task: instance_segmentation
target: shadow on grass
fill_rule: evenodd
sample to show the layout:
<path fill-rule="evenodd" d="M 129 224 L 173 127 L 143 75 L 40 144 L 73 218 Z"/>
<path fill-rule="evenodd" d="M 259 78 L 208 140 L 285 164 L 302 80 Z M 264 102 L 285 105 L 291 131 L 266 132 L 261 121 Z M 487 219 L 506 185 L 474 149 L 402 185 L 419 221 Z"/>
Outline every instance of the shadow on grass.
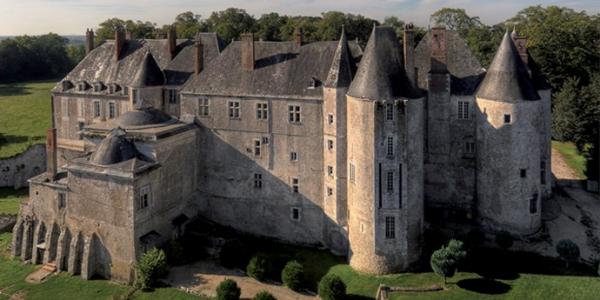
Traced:
<path fill-rule="evenodd" d="M 466 279 L 458 281 L 457 284 L 460 288 L 474 292 L 482 294 L 487 294 L 494 295 L 503 294 L 507 293 L 511 289 L 510 285 L 491 279 L 483 278 L 474 278 L 472 279 Z"/>
<path fill-rule="evenodd" d="M 38 139 L 38 137 L 32 137 L 17 135 L 5 135 L 0 133 L 0 145 L 5 145 L 13 143 L 22 143 L 27 141 L 31 139 L 34 140 L 34 139 Z"/>
<path fill-rule="evenodd" d="M 373 300 L 373 298 L 372 297 L 368 297 L 359 295 L 348 294 L 345 299 L 348 300 Z"/>
<path fill-rule="evenodd" d="M 7 85 L 0 85 L 0 96 L 9 96 L 24 95 L 31 94 L 31 93 L 28 88 L 21 84 L 9 84 Z"/>

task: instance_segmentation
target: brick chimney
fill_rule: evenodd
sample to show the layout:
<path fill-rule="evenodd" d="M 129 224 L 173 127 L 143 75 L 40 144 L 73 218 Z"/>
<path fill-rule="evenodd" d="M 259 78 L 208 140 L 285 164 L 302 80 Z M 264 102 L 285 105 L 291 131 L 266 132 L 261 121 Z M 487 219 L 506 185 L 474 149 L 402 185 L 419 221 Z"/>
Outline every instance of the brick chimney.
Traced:
<path fill-rule="evenodd" d="M 406 73 L 408 78 L 413 85 L 416 86 L 416 76 L 414 46 L 414 36 L 413 23 L 408 23 L 410 24 L 405 24 L 404 29 L 403 37 L 404 57 L 404 61 Z"/>
<path fill-rule="evenodd" d="M 199 75 L 199 73 L 203 70 L 204 60 L 204 50 L 203 45 L 199 36 L 198 35 L 195 44 L 195 75 Z"/>
<path fill-rule="evenodd" d="M 431 73 L 447 73 L 447 59 L 446 36 L 446 28 L 442 27 L 431 28 Z"/>
<path fill-rule="evenodd" d="M 172 59 L 176 56 L 177 36 L 175 26 L 170 26 L 168 31 L 167 33 L 168 47 L 168 51 L 170 55 L 171 60 Z"/>
<path fill-rule="evenodd" d="M 255 62 L 254 36 L 253 33 L 242 33 L 241 36 L 241 58 L 242 68 L 245 70 L 250 71 L 254 70 Z"/>
<path fill-rule="evenodd" d="M 295 28 L 294 33 L 294 43 L 296 47 L 300 47 L 302 46 L 303 38 L 303 34 L 301 29 L 299 28 Z"/>
<path fill-rule="evenodd" d="M 47 154 L 47 175 L 49 180 L 55 180 L 57 173 L 57 136 L 56 138 L 57 133 L 56 128 L 49 128 L 47 131 L 46 152 Z"/>
<path fill-rule="evenodd" d="M 120 58 L 121 54 L 125 41 L 125 36 L 123 30 L 119 28 L 115 30 L 115 59 L 117 62 Z"/>
<path fill-rule="evenodd" d="M 85 47 L 86 55 L 90 53 L 94 48 L 94 33 L 92 29 L 88 29 L 86 30 L 86 34 Z"/>
<path fill-rule="evenodd" d="M 527 65 L 528 65 L 528 55 L 527 48 L 528 38 L 526 37 L 515 37 L 514 39 L 514 43 L 523 62 Z"/>

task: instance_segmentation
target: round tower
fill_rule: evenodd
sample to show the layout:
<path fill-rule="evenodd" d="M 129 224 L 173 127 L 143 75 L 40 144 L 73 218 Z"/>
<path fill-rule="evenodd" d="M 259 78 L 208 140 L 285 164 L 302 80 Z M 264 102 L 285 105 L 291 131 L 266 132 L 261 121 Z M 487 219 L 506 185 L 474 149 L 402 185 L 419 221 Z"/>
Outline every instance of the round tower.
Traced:
<path fill-rule="evenodd" d="M 417 95 L 406 75 L 400 56 L 401 51 L 393 28 L 375 27 L 368 42 L 360 65 L 347 93 L 347 118 L 348 198 L 349 257 L 351 266 L 359 271 L 380 274 L 405 270 L 420 257 L 423 215 L 423 155 L 424 99 Z"/>
<path fill-rule="evenodd" d="M 504 36 L 500 46 L 476 95 L 476 104 L 478 109 L 477 128 L 477 200 L 479 219 L 493 230 L 505 230 L 519 234 L 529 234 L 537 231 L 541 224 L 541 197 L 544 190 L 543 184 L 545 179 L 541 174 L 545 155 L 540 146 L 546 128 L 544 103 L 533 85 L 529 72 L 508 32 Z"/>

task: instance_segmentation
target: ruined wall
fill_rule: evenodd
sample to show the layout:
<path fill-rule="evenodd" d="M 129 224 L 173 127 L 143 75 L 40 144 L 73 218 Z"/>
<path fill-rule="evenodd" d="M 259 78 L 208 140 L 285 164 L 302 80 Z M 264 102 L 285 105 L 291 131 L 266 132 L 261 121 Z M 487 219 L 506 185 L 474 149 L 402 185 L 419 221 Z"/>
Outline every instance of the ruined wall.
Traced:
<path fill-rule="evenodd" d="M 17 189 L 28 185 L 27 180 L 45 171 L 46 169 L 46 150 L 44 144 L 36 144 L 28 148 L 25 152 L 13 157 L 4 159 L 0 159 L 0 187 L 13 187 Z"/>

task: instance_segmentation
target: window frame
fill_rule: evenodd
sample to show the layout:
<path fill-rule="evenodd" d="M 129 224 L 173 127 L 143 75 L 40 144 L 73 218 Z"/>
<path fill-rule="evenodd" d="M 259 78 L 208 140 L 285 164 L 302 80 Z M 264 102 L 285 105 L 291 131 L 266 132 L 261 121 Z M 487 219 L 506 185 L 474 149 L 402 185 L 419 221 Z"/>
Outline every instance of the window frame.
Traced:
<path fill-rule="evenodd" d="M 330 113 L 328 115 L 328 123 L 329 125 L 333 125 L 335 122 L 335 118 L 334 114 Z"/>
<path fill-rule="evenodd" d="M 330 165 L 328 165 L 327 168 L 327 172 L 328 176 L 333 177 L 334 175 L 334 167 Z"/>
<path fill-rule="evenodd" d="M 386 191 L 389 193 L 393 193 L 394 191 L 394 172 L 392 171 L 387 171 L 386 174 Z"/>
<path fill-rule="evenodd" d="M 293 124 L 301 124 L 302 122 L 302 118 L 301 116 L 302 110 L 300 105 L 288 105 L 288 123 Z"/>
<path fill-rule="evenodd" d="M 295 162 L 297 162 L 299 160 L 299 156 L 297 152 L 295 151 L 291 151 L 290 154 L 290 161 Z"/>
<path fill-rule="evenodd" d="M 262 175 L 261 173 L 254 173 L 254 188 L 257 189 L 262 189 L 263 186 Z"/>
<path fill-rule="evenodd" d="M 512 118 L 511 114 L 504 114 L 503 119 L 503 123 L 506 124 L 511 124 L 512 122 Z"/>
<path fill-rule="evenodd" d="M 108 119 L 113 119 L 117 117 L 117 106 L 115 101 L 111 101 L 109 102 L 108 103 Z M 112 108 L 112 112 L 111 110 Z"/>
<path fill-rule="evenodd" d="M 237 100 L 229 100 L 228 103 L 228 111 L 229 119 L 233 120 L 237 120 L 241 119 L 241 101 Z"/>
<path fill-rule="evenodd" d="M 59 210 L 62 210 L 66 208 L 67 204 L 67 194 L 64 192 L 58 192 L 57 195 L 57 206 Z"/>
<path fill-rule="evenodd" d="M 254 139 L 253 142 L 253 152 L 254 156 L 259 157 L 261 156 L 262 152 L 261 150 L 262 146 L 261 139 Z"/>
<path fill-rule="evenodd" d="M 101 101 L 97 100 L 94 100 L 92 109 L 93 117 L 94 119 L 98 119 L 102 117 L 101 114 Z"/>
<path fill-rule="evenodd" d="M 291 180 L 291 184 L 292 192 L 295 193 L 299 193 L 299 178 L 297 177 L 292 177 Z"/>
<path fill-rule="evenodd" d="M 387 144 L 386 153 L 387 157 L 393 157 L 395 152 L 394 145 L 394 137 L 392 136 L 388 136 L 387 139 Z"/>
<path fill-rule="evenodd" d="M 290 219 L 293 221 L 297 222 L 301 221 L 302 217 L 302 211 L 300 207 L 291 207 L 290 210 Z"/>
<path fill-rule="evenodd" d="M 396 227 L 395 216 L 385 216 L 385 236 L 386 240 L 396 239 Z"/>
<path fill-rule="evenodd" d="M 210 115 L 210 103 L 209 98 L 205 97 L 200 97 L 202 98 L 198 98 L 198 115 L 202 117 L 206 117 Z"/>
<path fill-rule="evenodd" d="M 457 100 L 457 119 L 460 120 L 469 120 L 470 118 L 470 101 L 459 100 L 458 102 Z"/>
<path fill-rule="evenodd" d="M 138 197 L 138 210 L 141 210 L 147 208 L 151 205 L 151 189 L 149 184 L 141 187 L 140 186 Z"/>
<path fill-rule="evenodd" d="M 327 139 L 327 149 L 330 151 L 334 150 L 334 140 L 332 139 Z"/>
<path fill-rule="evenodd" d="M 268 104 L 267 102 L 258 102 L 260 103 L 256 103 L 256 116 L 257 120 L 267 120 L 269 119 Z"/>
<path fill-rule="evenodd" d="M 395 116 L 394 111 L 394 104 L 389 102 L 387 102 L 385 107 L 386 117 L 386 121 L 394 121 Z"/>

